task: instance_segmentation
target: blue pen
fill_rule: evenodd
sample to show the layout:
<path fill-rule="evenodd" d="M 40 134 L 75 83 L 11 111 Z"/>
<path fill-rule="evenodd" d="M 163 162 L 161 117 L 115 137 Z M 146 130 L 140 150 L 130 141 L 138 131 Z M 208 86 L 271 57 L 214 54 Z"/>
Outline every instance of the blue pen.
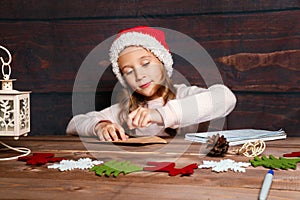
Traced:
<path fill-rule="evenodd" d="M 265 178 L 260 191 L 259 200 L 266 200 L 268 196 L 269 191 L 272 183 L 272 181 L 274 174 L 273 170 L 269 170 L 267 174 L 266 173 Z"/>

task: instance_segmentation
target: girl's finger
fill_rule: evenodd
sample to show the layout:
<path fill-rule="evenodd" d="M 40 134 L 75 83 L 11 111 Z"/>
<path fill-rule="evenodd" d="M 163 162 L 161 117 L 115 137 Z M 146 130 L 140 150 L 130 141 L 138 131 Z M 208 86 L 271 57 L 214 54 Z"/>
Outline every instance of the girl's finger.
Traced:
<path fill-rule="evenodd" d="M 133 119 L 134 120 L 137 113 L 140 108 L 139 106 L 138 108 L 130 113 L 129 113 L 127 121 L 128 128 L 131 130 L 135 128 L 136 128 L 133 123 Z"/>
<path fill-rule="evenodd" d="M 132 118 L 130 118 L 128 117 L 127 121 L 127 125 L 130 130 L 134 129 L 134 126 L 132 124 Z"/>
<path fill-rule="evenodd" d="M 147 115 L 142 122 L 142 127 L 147 127 L 151 124 L 151 120 L 149 116 L 150 115 Z"/>
<path fill-rule="evenodd" d="M 121 125 L 116 124 L 117 131 L 119 132 L 119 137 L 120 135 L 121 140 L 125 141 L 128 137 L 127 138 L 124 130 L 123 127 L 119 126 Z"/>
<path fill-rule="evenodd" d="M 107 141 L 111 141 L 111 138 L 109 133 L 107 129 L 106 128 L 103 132 L 103 136 L 106 142 Z"/>
<path fill-rule="evenodd" d="M 138 107 L 140 108 L 138 109 L 137 110 L 137 111 L 132 122 L 132 125 L 136 127 L 141 127 L 141 122 L 143 119 L 145 111 L 146 112 L 145 108 Z"/>
<path fill-rule="evenodd" d="M 141 116 L 139 122 L 139 126 L 142 127 L 146 127 L 146 126 L 150 121 L 149 116 L 147 110 L 143 110 L 145 111 L 141 113 Z"/>
<path fill-rule="evenodd" d="M 108 132 L 110 136 L 110 139 L 111 137 L 113 141 L 118 141 L 118 136 L 116 132 L 116 130 L 113 126 L 109 128 L 108 127 Z"/>
<path fill-rule="evenodd" d="M 100 141 L 105 141 L 105 140 L 101 131 L 100 133 L 98 132 L 97 131 L 97 135 Z"/>
<path fill-rule="evenodd" d="M 132 124 L 135 128 L 138 127 L 139 127 L 139 122 L 141 115 L 141 114 L 143 111 L 143 110 L 139 108 L 139 109 L 136 110 L 136 113 L 132 120 Z"/>
<path fill-rule="evenodd" d="M 130 113 L 129 113 L 128 117 L 133 118 L 134 118 L 134 117 L 138 111 L 139 111 L 141 107 L 138 107 L 138 108 L 134 110 Z"/>

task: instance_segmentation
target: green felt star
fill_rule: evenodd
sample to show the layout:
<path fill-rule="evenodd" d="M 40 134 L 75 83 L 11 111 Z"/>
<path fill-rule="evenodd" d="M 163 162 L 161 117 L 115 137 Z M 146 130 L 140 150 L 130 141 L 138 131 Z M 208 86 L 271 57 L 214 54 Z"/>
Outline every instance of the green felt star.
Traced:
<path fill-rule="evenodd" d="M 294 159 L 290 159 L 281 157 L 277 158 L 270 154 L 268 159 L 264 154 L 261 158 L 257 157 L 258 156 L 254 157 L 254 159 L 249 161 L 253 167 L 262 166 L 267 168 L 276 169 L 285 169 L 283 170 L 289 169 L 293 169 L 295 170 L 297 166 L 297 163 L 300 162 L 300 158 Z"/>
<path fill-rule="evenodd" d="M 140 171 L 144 170 L 143 169 L 143 167 L 138 166 L 134 164 L 130 163 L 130 161 L 118 161 L 112 160 L 110 161 L 103 163 L 105 164 L 95 166 L 90 169 L 90 171 L 95 171 L 96 174 L 100 176 L 102 176 L 103 173 L 105 173 L 105 175 L 109 177 L 112 173 L 114 177 L 116 177 L 121 173 L 123 173 L 125 175 L 129 173 Z"/>

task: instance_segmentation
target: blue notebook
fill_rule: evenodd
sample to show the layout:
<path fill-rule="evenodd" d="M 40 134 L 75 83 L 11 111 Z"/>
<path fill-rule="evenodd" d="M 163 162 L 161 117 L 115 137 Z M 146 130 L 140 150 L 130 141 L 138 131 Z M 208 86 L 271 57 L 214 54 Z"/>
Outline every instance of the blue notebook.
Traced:
<path fill-rule="evenodd" d="M 221 136 L 222 134 L 226 138 L 229 143 L 230 146 L 234 146 L 236 145 L 243 144 L 249 141 L 261 140 L 266 141 L 282 139 L 286 139 L 287 135 L 283 130 L 273 131 L 264 130 L 248 129 L 237 129 L 239 130 L 235 130 L 215 131 L 211 132 L 191 133 L 187 133 L 185 136 L 185 140 L 195 142 L 206 143 L 207 139 L 213 135 L 219 134 Z"/>

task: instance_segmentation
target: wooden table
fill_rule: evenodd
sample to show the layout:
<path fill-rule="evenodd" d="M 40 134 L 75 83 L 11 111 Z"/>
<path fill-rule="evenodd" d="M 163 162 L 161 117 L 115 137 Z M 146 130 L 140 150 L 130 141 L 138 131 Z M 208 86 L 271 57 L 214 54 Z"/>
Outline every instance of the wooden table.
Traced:
<path fill-rule="evenodd" d="M 171 176 L 163 172 L 138 172 L 125 175 L 121 174 L 118 178 L 96 176 L 94 172 L 78 170 L 61 172 L 56 169 L 48 169 L 47 165 L 37 166 L 31 166 L 19 161 L 0 161 L 0 199 L 119 199 L 190 199 L 257 199 L 263 179 L 268 169 L 261 167 L 248 167 L 245 173 L 236 173 L 231 171 L 220 173 L 213 172 L 209 169 L 196 169 L 194 174 L 190 176 Z M 189 143 L 182 138 L 168 139 L 169 144 L 156 144 L 141 146 L 125 146 L 106 144 L 101 144 L 97 142 L 82 143 L 81 138 L 70 136 L 28 136 L 16 141 L 10 138 L 0 138 L 4 142 L 14 147 L 19 146 L 28 147 L 34 152 L 52 152 L 58 157 L 65 157 L 69 159 L 77 159 L 85 157 L 107 161 L 112 159 L 123 160 L 127 159 L 136 164 L 145 166 L 147 161 L 171 161 L 176 162 L 176 167 L 182 167 L 192 163 L 202 164 L 202 160 L 220 160 L 224 158 L 211 158 L 198 154 L 202 146 L 197 143 Z M 275 175 L 268 199 L 300 199 L 300 163 L 297 170 L 275 170 Z M 300 138 L 288 138 L 288 139 L 268 142 L 264 155 L 282 156 L 285 152 L 300 151 Z M 250 159 L 243 156 L 230 153 L 225 158 L 246 162 Z M 10 151 L 2 151 L 0 157 L 17 154 Z M 234 149 L 231 146 L 230 151 Z"/>

